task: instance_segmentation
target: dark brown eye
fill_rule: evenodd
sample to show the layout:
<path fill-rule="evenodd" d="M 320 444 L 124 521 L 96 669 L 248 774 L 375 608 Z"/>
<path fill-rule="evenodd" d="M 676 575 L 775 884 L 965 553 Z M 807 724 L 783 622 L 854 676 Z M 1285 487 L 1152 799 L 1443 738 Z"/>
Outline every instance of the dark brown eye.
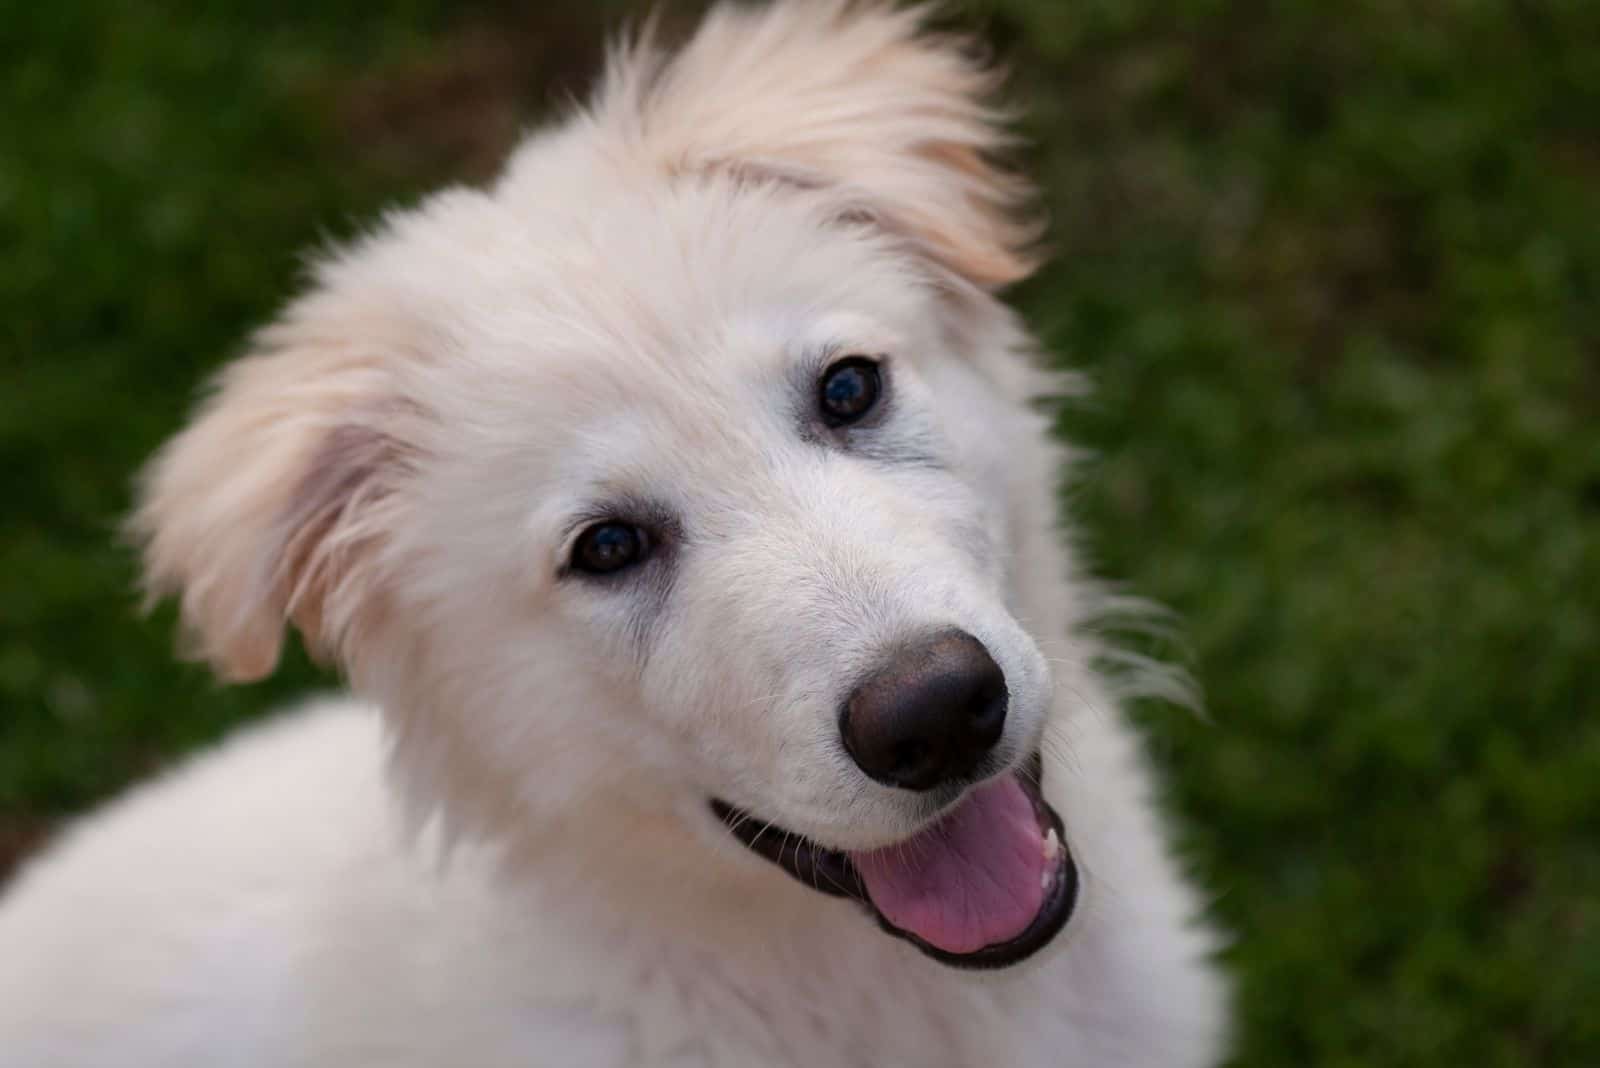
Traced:
<path fill-rule="evenodd" d="M 649 552 L 649 538 L 645 531 L 630 524 L 608 520 L 589 527 L 579 537 L 573 551 L 572 566 L 577 570 L 593 574 L 611 574 L 642 561 Z"/>
<path fill-rule="evenodd" d="M 849 356 L 831 365 L 825 372 L 819 384 L 819 404 L 823 420 L 830 426 L 842 426 L 860 420 L 877 404 L 881 391 L 881 376 L 876 362 L 864 356 Z"/>

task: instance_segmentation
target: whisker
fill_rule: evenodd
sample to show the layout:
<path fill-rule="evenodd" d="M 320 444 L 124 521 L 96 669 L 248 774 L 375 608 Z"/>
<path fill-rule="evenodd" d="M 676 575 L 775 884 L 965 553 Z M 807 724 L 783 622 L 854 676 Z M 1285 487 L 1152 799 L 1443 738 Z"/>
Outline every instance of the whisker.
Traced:
<path fill-rule="evenodd" d="M 776 824 L 772 821 L 767 821 L 761 829 L 750 841 L 750 848 L 754 850 L 762 837 L 769 831 L 773 829 Z"/>

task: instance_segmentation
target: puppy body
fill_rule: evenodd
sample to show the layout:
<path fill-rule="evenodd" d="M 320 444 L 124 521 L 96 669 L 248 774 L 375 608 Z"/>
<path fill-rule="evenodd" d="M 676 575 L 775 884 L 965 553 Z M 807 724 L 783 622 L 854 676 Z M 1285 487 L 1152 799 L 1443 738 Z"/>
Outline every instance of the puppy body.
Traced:
<path fill-rule="evenodd" d="M 1086 904 L 1047 956 L 993 974 L 952 971 L 877 931 L 854 904 L 828 898 L 749 861 L 712 880 L 675 882 L 672 841 L 647 844 L 648 828 L 603 826 L 595 814 L 571 813 L 572 835 L 586 853 L 605 852 L 618 878 L 582 885 L 504 868 L 504 861 L 466 849 L 442 867 L 406 841 L 383 780 L 378 716 L 355 703 L 326 702 L 249 732 L 81 826 L 27 876 L 0 919 L 0 1065 L 34 1068 L 151 1065 L 756 1065 L 817 1064 L 1173 1066 L 1213 1064 L 1218 1046 L 1219 987 L 1202 962 L 1207 942 L 1188 926 L 1191 905 L 1156 847 L 1133 747 L 1110 724 L 1086 720 L 1071 752 L 1108 772 L 1056 795 L 1084 864 Z"/>
<path fill-rule="evenodd" d="M 1165 853 L 1140 755 L 1095 664 L 1098 597 L 1059 544 L 1053 499 L 1060 456 L 1031 400 L 1058 384 L 1033 367 L 1030 340 L 990 292 L 1026 273 L 1028 229 L 1013 220 L 1023 189 L 987 162 L 1002 136 L 981 100 L 990 78 L 906 13 L 871 4 L 785 2 L 760 12 L 720 8 L 672 61 L 642 46 L 620 51 L 592 107 L 529 140 L 490 190 L 444 192 L 331 262 L 151 469 L 137 520 L 154 593 L 177 592 L 195 648 L 231 677 L 270 671 L 285 620 L 341 665 L 373 707 L 332 700 L 252 731 L 86 822 L 26 872 L 0 909 L 0 1065 L 893 1064 L 1210 1065 L 1220 1055 L 1223 993 L 1193 899 Z M 925 634 L 953 629 L 974 637 L 1005 676 L 1008 709 L 987 773 L 1013 777 L 1034 752 L 1080 878 L 1077 909 L 1061 935 L 1030 959 L 994 973 L 951 969 L 881 931 L 858 902 L 818 894 L 743 848 L 709 810 L 713 798 L 792 836 L 843 852 L 930 848 L 926 830 L 968 800 L 960 790 L 911 792 L 863 776 L 838 735 L 855 682 Z M 857 426 L 818 420 L 816 382 L 841 356 L 874 361 L 885 397 Z M 650 557 L 619 575 L 581 574 L 573 546 L 598 522 L 647 533 Z"/>

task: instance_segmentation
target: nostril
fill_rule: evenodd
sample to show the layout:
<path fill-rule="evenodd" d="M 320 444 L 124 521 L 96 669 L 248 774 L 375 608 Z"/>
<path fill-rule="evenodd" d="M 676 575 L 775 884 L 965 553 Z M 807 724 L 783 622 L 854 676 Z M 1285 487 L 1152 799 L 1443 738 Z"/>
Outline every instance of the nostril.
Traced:
<path fill-rule="evenodd" d="M 978 701 L 971 710 L 971 726 L 978 731 L 999 731 L 1003 726 L 1008 702 L 1004 696 Z"/>
<path fill-rule="evenodd" d="M 920 777 L 922 771 L 929 763 L 929 746 L 916 740 L 896 746 L 895 754 L 893 776 L 902 782 L 914 780 Z"/>

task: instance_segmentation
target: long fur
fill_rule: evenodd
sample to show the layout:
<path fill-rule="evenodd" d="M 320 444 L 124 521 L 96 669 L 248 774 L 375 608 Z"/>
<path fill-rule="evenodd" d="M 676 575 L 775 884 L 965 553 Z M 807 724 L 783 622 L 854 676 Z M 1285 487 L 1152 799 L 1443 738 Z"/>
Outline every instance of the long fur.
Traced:
<path fill-rule="evenodd" d="M 490 188 L 445 190 L 319 265 L 309 289 L 222 375 L 194 418 L 147 469 L 131 530 L 143 549 L 150 597 L 178 596 L 188 648 L 234 680 L 270 673 L 288 625 L 346 673 L 357 696 L 320 701 L 248 732 L 88 818 L 26 871 L 0 906 L 0 1066 L 70 1065 L 997 1064 L 1157 1068 L 1214 1065 L 1225 1044 L 1225 993 L 1193 895 L 1166 852 L 1141 751 L 1116 707 L 1127 680 L 1101 624 L 1131 606 L 1080 575 L 1055 509 L 1065 455 L 1034 400 L 1073 383 L 1038 366 L 1031 338 L 995 294 L 1033 268 L 1037 231 L 1024 181 L 997 162 L 1010 137 L 992 98 L 997 76 L 962 42 L 928 33 L 923 9 L 843 0 L 783 0 L 761 8 L 721 5 L 675 54 L 643 35 L 618 47 L 591 103 L 526 140 Z M 985 976 L 944 968 L 877 930 L 856 905 L 814 893 L 741 848 L 708 813 L 712 796 L 839 849 L 899 843 L 931 818 L 926 798 L 867 780 L 839 747 L 836 712 L 853 681 L 911 636 L 954 625 L 978 637 L 1006 675 L 1010 703 L 1000 755 L 1045 754 L 1044 787 L 1083 875 L 1081 902 L 1064 935 L 1030 962 Z M 819 368 L 849 352 L 884 359 L 892 394 L 879 424 L 838 435 L 807 421 Z M 617 514 L 657 525 L 660 553 L 626 580 L 588 582 L 565 565 L 583 523 Z M 1144 688 L 1182 697 L 1172 678 L 1122 656 Z"/>

